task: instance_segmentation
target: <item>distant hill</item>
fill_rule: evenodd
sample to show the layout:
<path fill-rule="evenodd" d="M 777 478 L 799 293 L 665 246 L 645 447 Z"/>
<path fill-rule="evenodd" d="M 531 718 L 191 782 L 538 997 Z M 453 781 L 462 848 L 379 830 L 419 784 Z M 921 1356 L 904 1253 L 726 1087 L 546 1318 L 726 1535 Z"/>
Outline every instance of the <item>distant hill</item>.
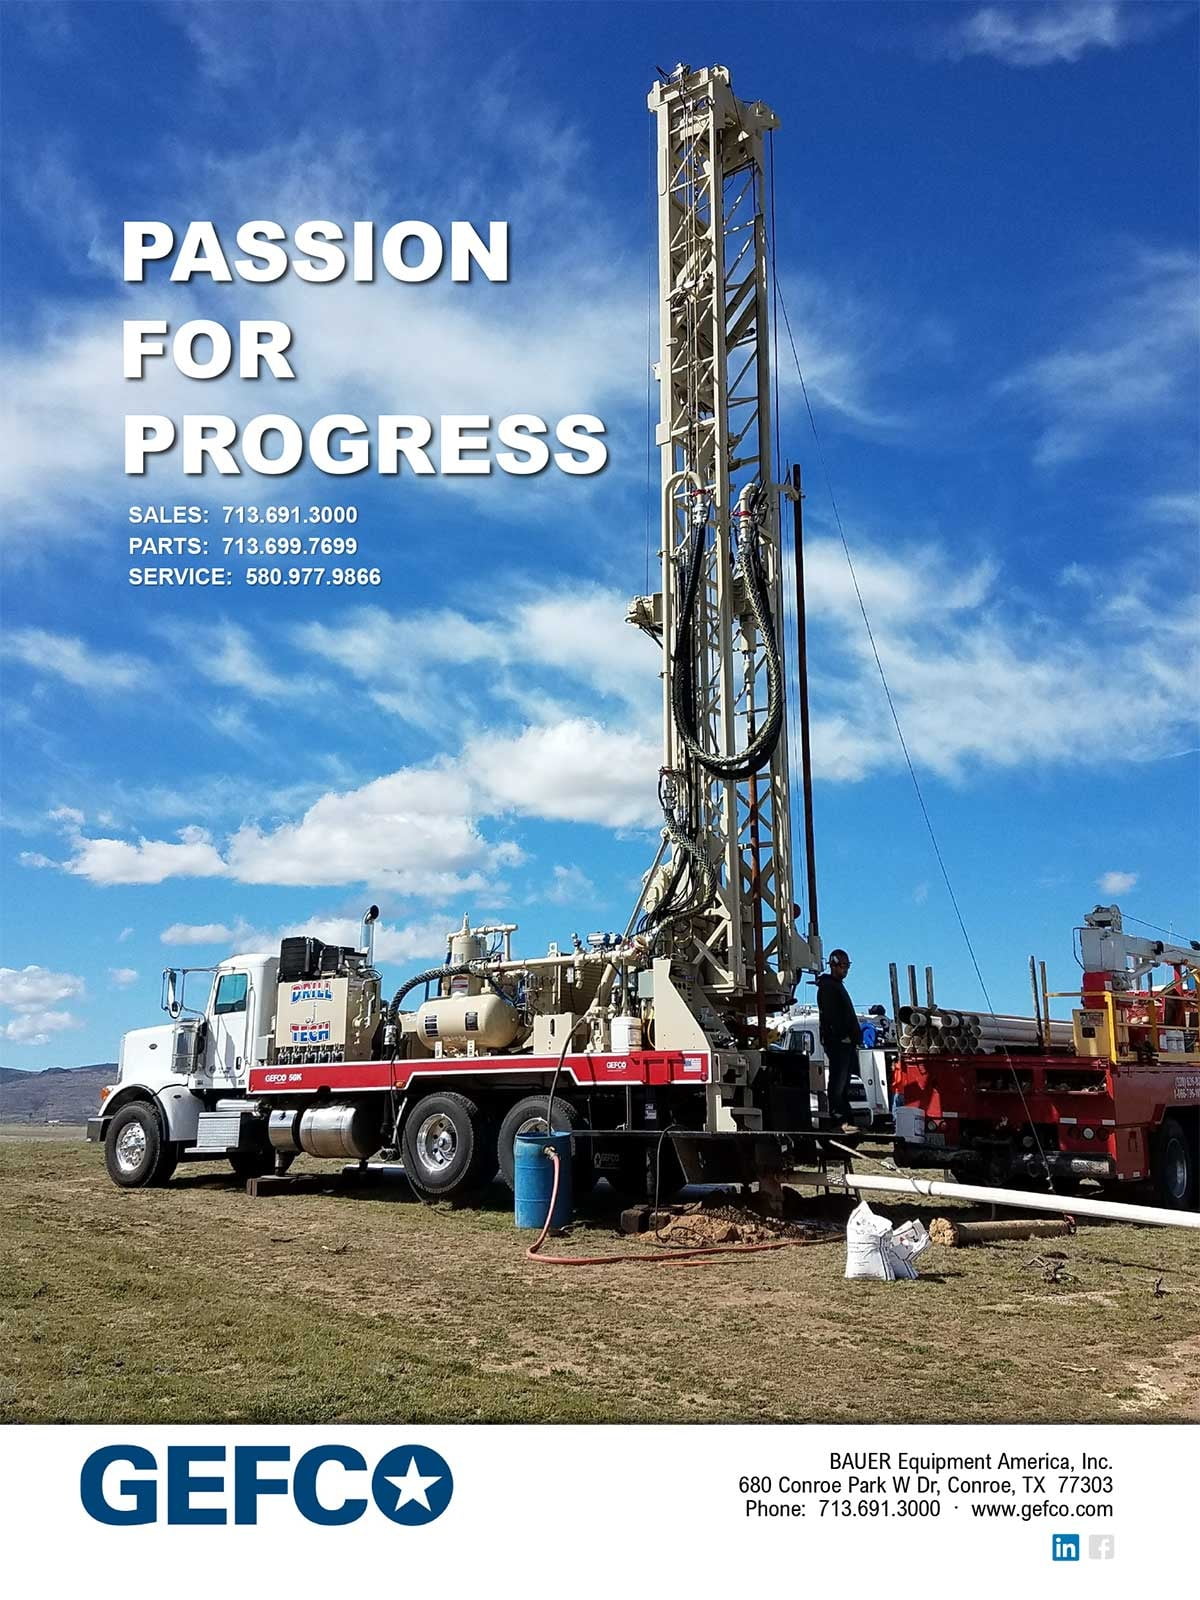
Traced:
<path fill-rule="evenodd" d="M 82 1124 L 97 1111 L 101 1087 L 114 1081 L 117 1069 L 116 1063 L 99 1063 L 73 1068 L 51 1068 L 36 1072 L 0 1067 L 0 1121 L 41 1123 L 56 1121 Z"/>

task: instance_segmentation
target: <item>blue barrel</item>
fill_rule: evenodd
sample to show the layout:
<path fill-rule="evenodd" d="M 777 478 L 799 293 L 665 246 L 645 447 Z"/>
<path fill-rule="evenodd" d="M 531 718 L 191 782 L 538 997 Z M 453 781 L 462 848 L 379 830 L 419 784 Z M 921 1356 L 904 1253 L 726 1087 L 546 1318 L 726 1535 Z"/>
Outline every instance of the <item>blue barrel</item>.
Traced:
<path fill-rule="evenodd" d="M 554 1163 L 546 1152 L 552 1148 L 557 1153 L 559 1164 L 559 1185 L 550 1227 L 557 1231 L 569 1223 L 573 1215 L 571 1133 L 558 1131 L 545 1133 L 522 1133 L 517 1135 L 514 1144 L 514 1182 L 515 1224 L 518 1229 L 542 1229 L 549 1211 L 554 1177 Z"/>

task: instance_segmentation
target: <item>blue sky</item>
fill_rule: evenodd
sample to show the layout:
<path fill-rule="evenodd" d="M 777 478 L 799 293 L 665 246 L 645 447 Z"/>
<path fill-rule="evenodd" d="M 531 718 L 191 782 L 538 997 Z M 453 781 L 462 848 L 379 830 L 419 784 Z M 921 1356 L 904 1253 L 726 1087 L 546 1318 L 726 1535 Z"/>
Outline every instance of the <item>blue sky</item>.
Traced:
<path fill-rule="evenodd" d="M 4 475 L 0 1063 L 31 1068 L 112 1058 L 122 1029 L 156 1020 L 160 968 L 204 964 L 301 926 L 345 937 L 369 900 L 380 902 L 388 977 L 424 964 L 465 910 L 520 922 L 519 950 L 623 922 L 655 842 L 658 695 L 653 647 L 622 622 L 626 599 L 645 589 L 648 517 L 646 401 L 651 129 L 644 98 L 657 66 L 724 61 L 739 93 L 775 108 L 780 278 L 850 547 L 938 839 L 995 1005 L 1024 1009 L 1026 954 L 1045 956 L 1054 988 L 1072 986 L 1071 927 L 1100 899 L 1177 933 L 1200 934 L 1197 834 L 1197 8 L 1191 5 L 112 5 L 9 6 L 4 13 Z M 781 369 L 784 453 L 806 469 L 822 931 L 854 954 L 853 992 L 863 1005 L 885 997 L 888 959 L 935 964 L 942 999 L 982 1004 L 880 692 L 790 359 Z M 122 474 L 121 416 L 162 411 L 540 414 L 597 413 L 608 425 L 609 466 L 589 478 L 189 480 L 162 462 L 142 481 Z M 511 222 L 512 280 L 505 285 L 178 285 L 121 281 L 123 218 L 212 219 L 228 230 L 250 217 Z M 385 577 L 372 592 L 131 589 L 128 506 L 156 503 L 355 503 L 362 553 Z M 124 317 L 280 317 L 293 327 L 298 380 L 272 389 L 155 376 L 131 395 L 119 372 Z"/>

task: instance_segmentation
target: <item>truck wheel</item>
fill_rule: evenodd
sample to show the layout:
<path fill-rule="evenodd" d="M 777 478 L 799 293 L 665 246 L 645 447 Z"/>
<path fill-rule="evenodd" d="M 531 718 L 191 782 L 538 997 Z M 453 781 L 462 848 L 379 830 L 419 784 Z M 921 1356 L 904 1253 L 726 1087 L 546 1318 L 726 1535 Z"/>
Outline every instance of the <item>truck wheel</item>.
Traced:
<path fill-rule="evenodd" d="M 405 1174 L 417 1195 L 426 1200 L 453 1199 L 485 1185 L 490 1175 L 488 1168 L 492 1153 L 486 1134 L 486 1120 L 479 1106 L 471 1099 L 452 1091 L 427 1095 L 410 1110 L 406 1118 L 401 1141 Z"/>
<path fill-rule="evenodd" d="M 547 1117 L 548 1095 L 531 1095 L 514 1104 L 502 1121 L 497 1139 L 496 1152 L 501 1178 L 510 1190 L 514 1188 L 514 1144 L 519 1133 L 545 1133 L 548 1129 Z M 572 1175 L 573 1191 L 578 1195 L 590 1190 L 596 1179 L 591 1157 L 591 1140 L 572 1139 Z M 574 1104 L 556 1095 L 553 1110 L 554 1131 L 574 1134 L 585 1123 L 582 1114 Z"/>
<path fill-rule="evenodd" d="M 109 1126 L 105 1141 L 105 1164 L 110 1178 L 120 1186 L 129 1188 L 164 1185 L 174 1172 L 178 1158 L 176 1147 L 167 1140 L 155 1107 L 144 1102 L 135 1102 L 124 1107 L 116 1113 Z"/>
<path fill-rule="evenodd" d="M 1195 1145 L 1179 1122 L 1172 1118 L 1166 1118 L 1151 1139 L 1151 1172 L 1157 1203 L 1166 1209 L 1193 1210 L 1197 1204 L 1197 1166 Z"/>

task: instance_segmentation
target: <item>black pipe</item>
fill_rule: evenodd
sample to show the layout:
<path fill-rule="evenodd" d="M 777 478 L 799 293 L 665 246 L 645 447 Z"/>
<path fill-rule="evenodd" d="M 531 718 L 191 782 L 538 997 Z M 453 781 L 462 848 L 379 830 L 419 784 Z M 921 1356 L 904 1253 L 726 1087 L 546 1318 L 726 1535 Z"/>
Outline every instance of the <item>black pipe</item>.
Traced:
<path fill-rule="evenodd" d="M 808 891 L 808 934 L 811 943 L 819 939 L 819 929 L 813 801 L 806 629 L 806 609 L 803 553 L 802 484 L 800 465 L 796 464 L 792 468 L 794 559 L 796 580 L 797 636 L 797 682 L 798 686 L 806 871 Z"/>

